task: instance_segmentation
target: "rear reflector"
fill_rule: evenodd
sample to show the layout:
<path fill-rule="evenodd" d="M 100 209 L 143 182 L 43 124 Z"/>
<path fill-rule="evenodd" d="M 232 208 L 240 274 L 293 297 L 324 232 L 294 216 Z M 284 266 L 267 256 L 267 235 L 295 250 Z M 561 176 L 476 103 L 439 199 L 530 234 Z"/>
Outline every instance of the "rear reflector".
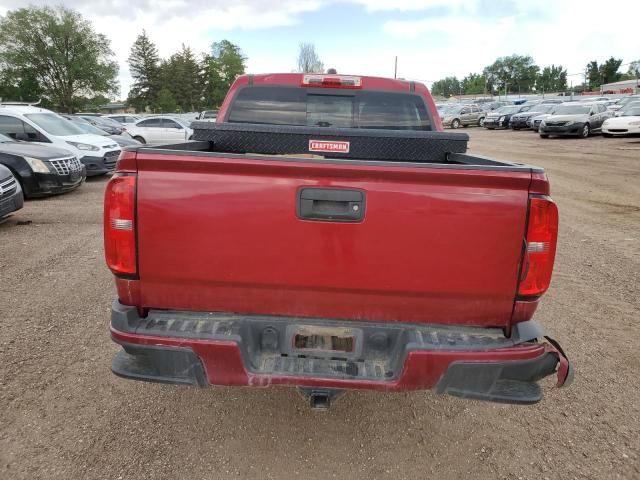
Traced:
<path fill-rule="evenodd" d="M 521 279 L 518 291 L 519 296 L 534 297 L 542 295 L 549 287 L 551 279 L 555 256 L 558 231 L 558 212 L 556 204 L 547 196 L 532 196 L 529 200 L 529 217 L 526 238 L 526 247 L 523 259 Z"/>
<path fill-rule="evenodd" d="M 107 185 L 105 193 L 104 214 L 104 230 L 105 256 L 107 265 L 114 274 L 127 277 L 134 277 L 137 272 L 135 218 L 136 174 L 130 174 L 115 173 Z"/>
<path fill-rule="evenodd" d="M 314 87 L 337 88 L 362 88 L 361 77 L 353 76 L 331 75 L 303 75 L 302 86 Z"/>

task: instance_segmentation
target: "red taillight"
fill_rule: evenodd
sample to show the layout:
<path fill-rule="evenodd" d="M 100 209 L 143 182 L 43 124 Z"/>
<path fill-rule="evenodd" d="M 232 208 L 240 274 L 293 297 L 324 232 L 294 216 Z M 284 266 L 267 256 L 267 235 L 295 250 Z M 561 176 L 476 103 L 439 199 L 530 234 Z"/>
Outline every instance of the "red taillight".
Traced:
<path fill-rule="evenodd" d="M 105 256 L 107 265 L 114 274 L 128 277 L 137 275 L 135 202 L 136 194 L 136 175 L 131 173 L 121 174 L 115 173 L 107 185 L 105 194 L 104 213 L 104 230 Z"/>
<path fill-rule="evenodd" d="M 556 204 L 547 196 L 536 196 L 529 199 L 529 216 L 526 240 L 526 246 L 524 254 L 521 279 L 518 291 L 519 296 L 532 297 L 541 295 L 548 289 L 551 279 L 555 256 L 558 231 L 558 212 Z"/>
<path fill-rule="evenodd" d="M 316 75 L 303 75 L 302 86 L 311 87 L 342 88 L 349 88 L 353 89 L 362 87 L 361 77 L 340 75 Z"/>

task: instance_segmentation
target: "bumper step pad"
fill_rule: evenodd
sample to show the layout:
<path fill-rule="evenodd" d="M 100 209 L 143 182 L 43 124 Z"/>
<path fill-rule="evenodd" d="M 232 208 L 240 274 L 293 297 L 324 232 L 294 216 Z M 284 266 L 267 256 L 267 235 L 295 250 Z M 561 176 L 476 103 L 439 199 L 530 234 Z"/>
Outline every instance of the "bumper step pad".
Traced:
<path fill-rule="evenodd" d="M 542 391 L 536 382 L 557 372 L 559 387 L 571 383 L 573 369 L 557 342 L 547 338 L 549 343 L 538 343 L 544 332 L 532 321 L 519 323 L 512 328 L 511 337 L 506 337 L 501 329 L 427 324 L 382 323 L 289 317 L 151 310 L 145 318 L 139 317 L 136 309 L 115 302 L 113 306 L 111 324 L 112 338 L 124 348 L 113 361 L 112 369 L 116 375 L 133 379 L 189 385 L 253 385 L 286 384 L 306 387 L 392 389 L 435 388 L 437 392 L 466 398 L 506 403 L 529 404 L 541 401 Z M 345 350 L 298 346 L 297 339 L 308 335 L 325 336 L 330 339 L 350 338 L 353 346 Z"/>

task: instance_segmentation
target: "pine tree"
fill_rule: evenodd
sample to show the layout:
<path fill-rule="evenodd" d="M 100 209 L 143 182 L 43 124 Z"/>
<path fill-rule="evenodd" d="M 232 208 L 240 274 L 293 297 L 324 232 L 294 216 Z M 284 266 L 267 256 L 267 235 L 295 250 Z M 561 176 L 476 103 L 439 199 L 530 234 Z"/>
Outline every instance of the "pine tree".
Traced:
<path fill-rule="evenodd" d="M 202 104 L 202 89 L 201 67 L 190 48 L 183 45 L 181 51 L 173 55 L 167 60 L 162 62 L 159 75 L 159 84 L 164 88 L 171 92 L 180 110 L 184 112 L 193 111 L 200 108 Z"/>
<path fill-rule="evenodd" d="M 138 111 L 144 111 L 146 107 L 152 104 L 156 99 L 159 88 L 158 82 L 159 60 L 158 52 L 156 47 L 147 35 L 144 29 L 132 46 L 130 55 L 128 61 L 134 82 L 129 93 L 128 102 L 131 105 Z"/>

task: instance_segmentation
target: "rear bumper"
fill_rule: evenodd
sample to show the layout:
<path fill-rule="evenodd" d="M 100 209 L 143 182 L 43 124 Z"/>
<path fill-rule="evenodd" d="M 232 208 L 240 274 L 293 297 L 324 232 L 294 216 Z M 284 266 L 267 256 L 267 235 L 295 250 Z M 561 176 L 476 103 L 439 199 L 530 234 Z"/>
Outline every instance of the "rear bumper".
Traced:
<path fill-rule="evenodd" d="M 559 386 L 569 383 L 571 375 L 568 361 L 560 349 L 550 344 L 532 341 L 542 333 L 534 322 L 523 322 L 507 339 L 497 329 L 477 328 L 453 328 L 435 325 L 385 324 L 302 318 L 266 317 L 184 312 L 151 311 L 146 318 L 140 318 L 135 309 L 115 302 L 112 310 L 111 337 L 124 348 L 113 361 L 112 370 L 117 375 L 132 379 L 204 386 L 215 385 L 253 386 L 284 385 L 333 389 L 368 389 L 386 391 L 429 389 L 463 397 L 510 403 L 535 403 L 543 397 L 536 381 L 557 372 Z M 292 338 L 298 328 L 322 330 L 340 329 L 353 335 L 355 348 L 350 352 L 301 351 L 294 348 Z"/>

